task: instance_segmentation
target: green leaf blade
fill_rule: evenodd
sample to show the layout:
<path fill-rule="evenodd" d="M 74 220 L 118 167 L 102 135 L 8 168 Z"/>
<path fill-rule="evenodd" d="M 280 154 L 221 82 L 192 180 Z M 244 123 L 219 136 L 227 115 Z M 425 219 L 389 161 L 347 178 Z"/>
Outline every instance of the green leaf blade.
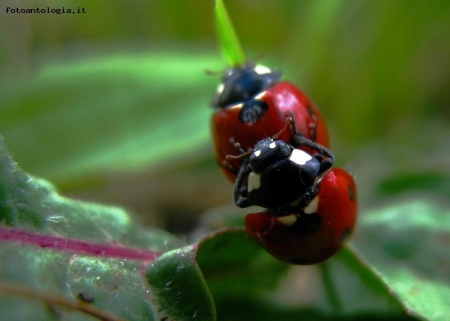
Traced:
<path fill-rule="evenodd" d="M 208 126 L 210 113 L 208 96 L 214 92 L 215 79 L 206 75 L 205 70 L 219 67 L 220 63 L 212 54 L 194 55 L 181 51 L 170 54 L 157 52 L 143 56 L 136 54 L 121 54 L 89 58 L 68 64 L 52 64 L 44 65 L 41 72 L 33 77 L 0 86 L 0 102 L 2 113 L 0 120 L 0 133 L 5 139 L 22 167 L 33 174 L 50 179 L 57 183 L 67 183 L 87 177 L 96 177 L 118 171 L 136 171 L 162 164 L 168 159 L 173 159 L 184 153 L 191 155 L 200 150 L 209 140 Z"/>
<path fill-rule="evenodd" d="M 406 196 L 404 200 L 367 213 L 361 220 L 359 229 L 355 236 L 354 246 L 363 257 L 398 297 L 409 310 L 418 315 L 431 320 L 444 320 L 450 313 L 448 305 L 450 301 L 450 295 L 448 289 L 450 285 L 449 269 L 450 263 L 448 244 L 450 237 L 450 215 L 448 203 L 438 198 L 434 200 L 426 198 L 422 199 L 415 196 L 413 200 Z"/>
<path fill-rule="evenodd" d="M 14 320 L 18 314 L 24 317 L 20 320 L 53 320 L 57 314 L 61 318 L 77 320 L 93 320 L 88 316 L 75 309 L 81 292 L 94 299 L 93 305 L 129 320 L 152 320 L 155 308 L 147 298 L 148 288 L 142 277 L 142 270 L 161 253 L 180 246 L 181 240 L 163 231 L 142 228 L 127 212 L 119 208 L 70 200 L 58 194 L 51 184 L 43 180 L 35 178 L 22 171 L 8 153 L 0 138 L 0 223 L 0 289 L 0 308 L 5 319 Z M 4 292 L 6 283 L 25 288 L 29 292 L 34 294 L 34 299 L 23 299 L 19 292 Z M 59 297 L 72 304 L 72 309 L 61 308 L 59 303 L 49 300 L 46 293 L 54 297 Z M 41 307 L 49 304 L 53 305 L 53 312 Z"/>
<path fill-rule="evenodd" d="M 194 245 L 166 253 L 149 266 L 146 273 L 146 278 L 151 287 L 158 310 L 158 317 L 161 319 L 167 318 L 177 320 L 216 320 L 216 312 L 214 302 L 195 259 L 198 248 Z"/>
<path fill-rule="evenodd" d="M 245 63 L 246 59 L 245 55 L 231 21 L 227 11 L 224 4 L 222 0 L 216 0 L 215 5 L 216 28 L 219 40 L 220 48 L 224 59 L 226 63 L 230 66 L 237 66 L 241 65 Z"/>
<path fill-rule="evenodd" d="M 250 319 L 261 320 L 286 319 L 329 320 L 346 318 L 363 319 L 372 318 L 377 319 L 418 320 L 413 316 L 409 315 L 402 303 L 381 278 L 349 249 L 345 249 L 325 263 L 329 281 L 328 285 L 323 284 L 323 277 L 319 271 L 325 266 L 293 266 L 275 259 L 266 252 L 255 242 L 248 237 L 243 230 L 234 228 L 215 232 L 201 239 L 198 243 L 170 253 L 156 260 L 147 271 L 147 278 L 153 289 L 157 283 L 158 297 L 167 296 L 159 305 L 172 308 L 174 298 L 182 298 L 175 301 L 183 302 L 182 306 L 191 306 L 190 310 L 182 314 L 189 317 L 195 310 L 191 296 L 213 297 L 216 305 L 218 320 Z M 336 309 L 336 302 L 331 302 L 327 294 L 327 288 L 332 287 L 341 308 Z M 179 311 L 168 313 L 166 308 L 161 311 L 160 317 L 176 315 Z M 187 267 L 190 269 L 189 280 L 184 279 L 189 275 L 177 272 Z M 174 282 L 178 283 L 175 287 L 170 288 Z"/>

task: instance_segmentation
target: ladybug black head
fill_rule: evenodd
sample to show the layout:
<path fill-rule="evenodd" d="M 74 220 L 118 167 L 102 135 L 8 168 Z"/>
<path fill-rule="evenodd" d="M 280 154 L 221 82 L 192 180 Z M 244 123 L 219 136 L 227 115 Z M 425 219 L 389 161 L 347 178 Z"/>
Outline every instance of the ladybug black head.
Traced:
<path fill-rule="evenodd" d="M 290 157 L 291 153 L 291 148 L 284 141 L 280 140 L 274 140 L 269 138 L 258 142 L 249 158 L 249 163 L 252 170 L 256 173 L 260 173 L 266 168 L 275 163 L 279 161 Z"/>
<path fill-rule="evenodd" d="M 251 63 L 247 63 L 244 67 L 241 66 L 229 69 L 225 72 L 217 94 L 213 101 L 213 106 L 221 108 L 233 104 L 245 102 L 251 99 L 261 92 L 277 82 L 280 78 L 281 74 L 278 72 L 273 72 L 267 68 L 259 65 L 255 65 Z"/>

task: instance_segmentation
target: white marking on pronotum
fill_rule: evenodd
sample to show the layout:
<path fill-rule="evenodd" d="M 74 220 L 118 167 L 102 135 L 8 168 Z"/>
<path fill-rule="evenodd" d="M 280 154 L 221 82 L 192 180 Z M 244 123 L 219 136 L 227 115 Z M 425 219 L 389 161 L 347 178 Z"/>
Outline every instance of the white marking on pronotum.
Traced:
<path fill-rule="evenodd" d="M 261 155 L 261 150 L 258 150 L 254 152 L 255 156 L 258 157 Z"/>
<path fill-rule="evenodd" d="M 273 142 L 268 146 L 272 149 L 276 148 L 276 144 L 277 143 Z"/>
<path fill-rule="evenodd" d="M 290 160 L 300 165 L 304 165 L 305 164 L 312 159 L 312 156 L 307 153 L 303 151 L 298 149 L 294 149 L 290 157 Z"/>
<path fill-rule="evenodd" d="M 270 73 L 271 71 L 268 67 L 261 65 L 256 65 L 254 69 L 256 73 L 260 75 Z"/>
<path fill-rule="evenodd" d="M 292 215 L 281 216 L 276 218 L 276 220 L 280 222 L 282 224 L 288 226 L 292 226 L 297 220 L 297 218 L 295 214 L 290 214 Z"/>
<path fill-rule="evenodd" d="M 252 190 L 259 189 L 260 185 L 260 175 L 259 175 L 255 173 L 251 172 L 248 177 L 248 181 L 247 188 L 248 192 L 251 192 Z"/>
<path fill-rule="evenodd" d="M 217 93 L 220 94 L 222 93 L 224 88 L 224 84 L 220 84 L 217 89 Z"/>
<path fill-rule="evenodd" d="M 241 103 L 237 104 L 232 106 L 228 108 L 231 108 L 229 109 L 242 108 L 243 106 L 243 104 Z"/>
<path fill-rule="evenodd" d="M 256 100 L 260 100 L 264 97 L 265 93 L 265 91 L 264 91 L 260 93 L 253 98 Z"/>
<path fill-rule="evenodd" d="M 312 201 L 305 207 L 303 211 L 307 214 L 311 214 L 316 213 L 318 208 L 319 202 L 319 196 L 315 196 Z"/>

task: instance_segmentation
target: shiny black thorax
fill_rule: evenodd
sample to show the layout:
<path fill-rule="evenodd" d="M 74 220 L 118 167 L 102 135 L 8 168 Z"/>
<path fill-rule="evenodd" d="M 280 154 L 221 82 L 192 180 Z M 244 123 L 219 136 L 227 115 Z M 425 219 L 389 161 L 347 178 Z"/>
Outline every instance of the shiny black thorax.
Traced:
<path fill-rule="evenodd" d="M 222 83 L 223 89 L 215 97 L 212 103 L 213 107 L 221 108 L 240 103 L 247 103 L 252 104 L 251 100 L 257 95 L 280 80 L 281 73 L 269 71 L 265 72 L 258 72 L 258 68 L 252 63 L 247 63 L 246 65 L 228 69 L 225 73 L 222 79 Z"/>
<path fill-rule="evenodd" d="M 240 207 L 247 207 L 253 205 L 259 206 L 274 210 L 284 206 L 300 206 L 307 203 L 317 190 L 317 183 L 322 174 L 331 167 L 332 163 L 324 160 L 322 154 L 311 155 L 302 150 L 296 149 L 280 140 L 275 140 L 268 138 L 258 143 L 250 156 L 244 162 L 238 175 L 235 188 L 235 204 Z M 244 180 L 248 180 L 246 186 L 244 186 Z"/>

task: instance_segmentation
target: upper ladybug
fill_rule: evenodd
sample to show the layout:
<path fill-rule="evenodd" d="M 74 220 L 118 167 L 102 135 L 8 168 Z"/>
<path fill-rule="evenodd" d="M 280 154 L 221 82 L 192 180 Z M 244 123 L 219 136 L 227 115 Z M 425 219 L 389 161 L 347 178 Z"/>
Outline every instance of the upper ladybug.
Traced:
<path fill-rule="evenodd" d="M 249 63 L 243 66 L 234 67 L 225 71 L 223 78 L 212 104 L 215 111 L 212 117 L 212 134 L 216 158 L 224 173 L 230 181 L 234 182 L 243 160 L 239 159 L 226 160 L 226 156 L 236 154 L 236 146 L 234 142 L 238 142 L 240 150 L 247 150 L 253 148 L 259 141 L 277 134 L 284 125 L 287 118 L 293 118 L 291 129 L 283 132 L 276 138 L 294 147 L 313 154 L 315 150 L 310 148 L 312 143 L 326 147 L 329 146 L 328 133 L 325 123 L 319 111 L 303 93 L 293 85 L 284 81 L 280 81 L 281 73 L 272 71 L 265 67 Z"/>

